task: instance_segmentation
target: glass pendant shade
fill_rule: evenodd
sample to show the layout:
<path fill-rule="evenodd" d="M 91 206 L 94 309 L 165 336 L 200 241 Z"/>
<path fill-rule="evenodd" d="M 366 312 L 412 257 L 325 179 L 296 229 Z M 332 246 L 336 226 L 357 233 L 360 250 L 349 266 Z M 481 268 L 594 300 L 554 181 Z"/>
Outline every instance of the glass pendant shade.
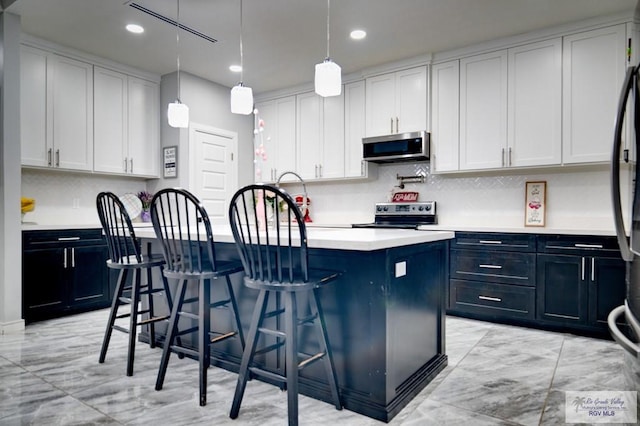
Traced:
<path fill-rule="evenodd" d="M 178 100 L 174 101 L 176 102 L 168 104 L 167 117 L 169 126 L 176 128 L 188 128 L 189 124 L 189 108 Z"/>
<path fill-rule="evenodd" d="M 339 65 L 327 58 L 324 62 L 315 65 L 315 92 L 319 95 L 324 97 L 337 96 L 341 94 L 342 83 L 341 82 L 341 68 Z"/>
<path fill-rule="evenodd" d="M 243 85 L 244 84 L 240 83 L 231 89 L 231 96 L 230 100 L 231 106 L 231 112 L 237 114 L 242 114 L 247 115 L 252 113 L 253 109 L 253 96 L 252 89 Z"/>

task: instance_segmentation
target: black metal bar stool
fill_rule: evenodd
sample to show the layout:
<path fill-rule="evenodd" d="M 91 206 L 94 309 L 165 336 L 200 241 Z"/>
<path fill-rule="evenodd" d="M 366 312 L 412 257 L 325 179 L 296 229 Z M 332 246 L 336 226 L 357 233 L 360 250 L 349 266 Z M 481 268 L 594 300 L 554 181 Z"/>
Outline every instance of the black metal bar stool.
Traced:
<path fill-rule="evenodd" d="M 242 272 L 243 268 L 239 262 L 216 260 L 211 224 L 206 210 L 194 195 L 183 189 L 164 189 L 155 194 L 151 204 L 151 218 L 156 235 L 161 242 L 166 264 L 163 274 L 168 278 L 177 280 L 178 284 L 156 383 L 156 390 L 162 389 L 171 351 L 196 358 L 199 362 L 200 407 L 206 405 L 207 370 L 211 361 L 210 345 L 214 344 L 230 338 L 238 338 L 242 351 L 244 347 L 244 338 L 235 297 L 230 278 L 231 274 Z M 234 329 L 230 331 L 211 331 L 211 309 L 224 308 L 230 309 L 233 316 Z M 211 302 L 211 286 L 217 279 L 225 277 L 227 297 L 217 301 Z M 181 344 L 179 337 L 197 332 L 197 349 Z M 197 312 L 189 311 L 182 308 L 191 304 L 197 304 Z M 190 286 L 195 287 L 195 296 L 191 296 L 186 289 Z M 182 318 L 193 321 L 182 321 L 183 325 L 188 322 L 189 326 L 180 326 Z M 197 326 L 190 325 L 197 320 Z"/>
<path fill-rule="evenodd" d="M 318 291 L 324 285 L 339 278 L 340 272 L 308 268 L 308 259 L 306 229 L 303 217 L 292 198 L 279 188 L 266 185 L 250 185 L 239 190 L 232 198 L 229 210 L 229 217 L 233 234 L 245 271 L 244 284 L 249 287 L 260 291 L 253 314 L 247 342 L 242 358 L 237 385 L 229 417 L 234 419 L 238 416 L 247 381 L 254 375 L 262 376 L 268 380 L 278 382 L 287 390 L 289 425 L 298 425 L 298 371 L 317 361 L 323 361 L 328 384 L 334 405 L 338 410 L 342 408 L 338 390 L 336 375 Z M 254 361 L 254 356 L 278 349 L 284 346 L 285 368 L 283 374 L 261 368 Z M 317 332 L 319 352 L 315 354 L 300 353 L 298 326 L 312 325 Z M 284 328 L 270 329 L 265 327 L 264 320 L 273 317 L 283 317 Z M 309 303 L 309 315 L 299 318 L 298 304 L 305 294 Z M 259 335 L 274 336 L 276 343 L 269 345 L 265 339 L 264 347 L 258 348 Z M 275 300 L 275 309 L 267 311 L 270 296 L 283 297 L 284 305 Z"/>
<path fill-rule="evenodd" d="M 155 316 L 153 296 L 161 293 L 165 295 L 167 305 L 171 310 L 172 302 L 167 281 L 161 273 L 162 287 L 153 288 L 152 268 L 159 268 L 161 272 L 164 262 L 162 255 L 142 254 L 140 241 L 136 237 L 130 218 L 123 204 L 117 196 L 110 192 L 100 192 L 97 197 L 96 201 L 99 218 L 106 238 L 110 257 L 107 261 L 107 267 L 120 271 L 112 303 L 98 363 L 104 363 L 113 329 L 129 334 L 127 365 L 126 373 L 128 377 L 133 375 L 134 359 L 137 327 L 148 325 L 149 329 L 149 343 L 152 348 L 156 345 L 155 329 L 154 324 L 159 321 L 167 320 L 169 315 Z M 129 317 L 129 328 L 116 324 L 116 320 Z M 127 312 L 119 313 L 120 307 L 125 305 L 131 307 Z M 146 273 L 146 282 L 142 284 L 141 273 Z M 147 303 L 146 307 L 140 305 L 144 296 Z M 129 271 L 133 274 L 129 283 Z"/>

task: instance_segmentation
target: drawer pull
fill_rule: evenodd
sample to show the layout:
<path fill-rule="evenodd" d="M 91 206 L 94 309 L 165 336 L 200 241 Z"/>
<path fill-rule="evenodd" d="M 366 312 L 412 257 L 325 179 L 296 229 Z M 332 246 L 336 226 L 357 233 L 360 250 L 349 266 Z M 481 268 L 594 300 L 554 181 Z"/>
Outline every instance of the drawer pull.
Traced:
<path fill-rule="evenodd" d="M 583 244 L 577 243 L 573 245 L 577 248 L 585 248 L 602 249 L 603 247 L 603 245 L 599 244 Z"/>
<path fill-rule="evenodd" d="M 480 300 L 484 300 L 497 302 L 501 302 L 503 300 L 500 298 L 488 296 L 479 295 L 478 297 Z"/>
<path fill-rule="evenodd" d="M 60 237 L 56 240 L 61 241 L 75 241 L 80 240 L 80 237 Z"/>
<path fill-rule="evenodd" d="M 480 268 L 493 269 L 502 269 L 502 266 L 498 265 L 482 264 L 479 265 Z"/>
<path fill-rule="evenodd" d="M 482 244 L 502 244 L 502 241 L 498 240 L 479 240 L 479 243 Z"/>

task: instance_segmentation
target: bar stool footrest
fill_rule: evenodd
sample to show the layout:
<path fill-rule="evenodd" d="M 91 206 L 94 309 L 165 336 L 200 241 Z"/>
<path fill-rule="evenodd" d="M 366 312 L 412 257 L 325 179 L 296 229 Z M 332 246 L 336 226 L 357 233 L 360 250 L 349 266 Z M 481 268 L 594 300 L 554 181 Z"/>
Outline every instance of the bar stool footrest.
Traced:
<path fill-rule="evenodd" d="M 138 322 L 138 325 L 143 325 L 157 322 L 166 320 L 170 317 L 168 316 L 163 316 L 161 317 L 157 317 L 151 318 L 144 320 Z"/>
<path fill-rule="evenodd" d="M 222 334 L 218 334 L 210 332 L 209 335 L 210 339 L 210 343 L 216 343 L 227 339 L 236 336 L 237 332 L 233 331 L 232 331 Z M 216 337 L 211 337 L 214 336 Z"/>
<path fill-rule="evenodd" d="M 257 350 L 254 351 L 254 355 L 258 355 L 270 352 L 284 346 L 285 342 L 281 340 L 281 342 L 265 347 L 261 349 Z"/>
<path fill-rule="evenodd" d="M 298 356 L 306 357 L 305 359 L 298 364 L 298 369 L 300 370 L 310 365 L 319 360 L 324 358 L 326 356 L 326 352 L 321 352 L 314 355 L 310 355 L 301 353 L 298 354 Z"/>
<path fill-rule="evenodd" d="M 249 367 L 249 371 L 253 374 L 259 376 L 261 376 L 280 383 L 286 383 L 286 377 L 282 375 L 275 373 L 256 367 Z"/>

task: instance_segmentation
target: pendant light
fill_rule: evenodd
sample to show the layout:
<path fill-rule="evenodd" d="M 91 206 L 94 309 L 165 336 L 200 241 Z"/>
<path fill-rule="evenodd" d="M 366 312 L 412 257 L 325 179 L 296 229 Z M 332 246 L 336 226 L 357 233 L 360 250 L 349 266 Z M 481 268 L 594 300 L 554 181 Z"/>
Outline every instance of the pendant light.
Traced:
<path fill-rule="evenodd" d="M 180 0 L 177 0 L 176 36 L 177 56 L 177 98 L 175 102 L 169 104 L 167 112 L 168 123 L 171 127 L 180 128 L 188 128 L 189 124 L 189 108 L 180 101 L 180 55 L 179 36 L 180 26 L 179 22 L 180 12 Z"/>
<path fill-rule="evenodd" d="M 240 68 L 241 66 L 240 75 L 240 82 L 232 88 L 230 100 L 231 108 L 231 112 L 237 114 L 242 114 L 247 115 L 252 113 L 253 109 L 253 96 L 252 89 L 243 85 L 243 73 L 244 69 L 243 58 L 243 21 L 242 14 L 243 16 L 242 0 L 240 0 Z"/>
<path fill-rule="evenodd" d="M 325 97 L 341 95 L 341 88 L 342 84 L 341 79 L 341 67 L 330 59 L 329 48 L 330 50 L 330 0 L 327 0 L 327 56 L 323 62 L 315 65 L 315 92 L 319 95 Z"/>

